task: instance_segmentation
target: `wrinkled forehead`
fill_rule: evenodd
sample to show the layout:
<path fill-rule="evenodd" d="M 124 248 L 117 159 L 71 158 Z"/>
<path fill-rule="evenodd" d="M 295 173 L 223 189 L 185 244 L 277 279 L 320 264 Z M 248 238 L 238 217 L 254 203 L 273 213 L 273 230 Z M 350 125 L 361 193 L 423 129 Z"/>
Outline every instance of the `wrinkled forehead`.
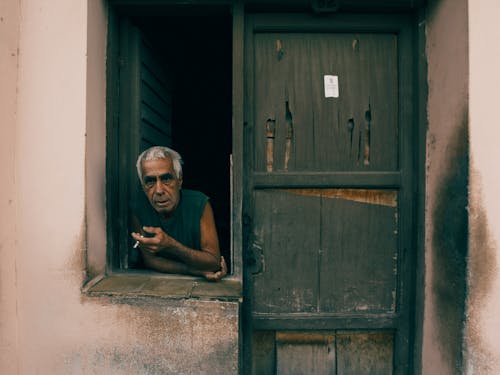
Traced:
<path fill-rule="evenodd" d="M 142 169 L 143 178 L 147 176 L 159 176 L 168 173 L 172 173 L 175 177 L 175 173 L 172 160 L 169 156 L 168 158 L 164 158 L 149 160 L 143 160 L 141 165 Z"/>

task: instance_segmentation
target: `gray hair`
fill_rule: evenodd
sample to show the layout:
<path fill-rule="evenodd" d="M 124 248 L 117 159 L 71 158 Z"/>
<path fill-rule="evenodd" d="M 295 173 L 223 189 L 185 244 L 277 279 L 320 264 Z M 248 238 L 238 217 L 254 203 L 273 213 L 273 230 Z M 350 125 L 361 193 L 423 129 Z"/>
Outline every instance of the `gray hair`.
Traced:
<path fill-rule="evenodd" d="M 137 160 L 136 166 L 139 179 L 143 183 L 142 168 L 142 162 L 152 160 L 159 160 L 169 158 L 171 158 L 173 165 L 174 170 L 177 178 L 182 178 L 182 159 L 180 154 L 174 150 L 167 147 L 161 146 L 153 146 L 140 154 Z"/>

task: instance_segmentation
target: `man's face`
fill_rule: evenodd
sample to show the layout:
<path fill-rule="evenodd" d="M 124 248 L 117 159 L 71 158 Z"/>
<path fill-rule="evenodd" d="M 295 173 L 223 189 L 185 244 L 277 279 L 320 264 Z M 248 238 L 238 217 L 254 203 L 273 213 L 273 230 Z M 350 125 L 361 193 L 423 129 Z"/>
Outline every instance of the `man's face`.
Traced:
<path fill-rule="evenodd" d="M 143 177 L 142 186 L 145 193 L 154 209 L 160 214 L 166 217 L 171 216 L 177 207 L 180 197 L 180 191 L 182 183 L 182 178 L 178 180 L 173 167 L 173 163 L 171 158 L 165 158 L 165 159 L 142 161 L 142 173 Z"/>

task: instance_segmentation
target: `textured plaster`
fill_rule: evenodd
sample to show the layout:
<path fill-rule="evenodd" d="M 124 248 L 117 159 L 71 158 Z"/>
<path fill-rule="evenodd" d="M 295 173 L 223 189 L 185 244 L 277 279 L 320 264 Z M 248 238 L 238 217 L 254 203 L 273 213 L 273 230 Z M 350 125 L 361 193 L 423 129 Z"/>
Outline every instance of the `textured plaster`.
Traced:
<path fill-rule="evenodd" d="M 1 184 L 0 216 L 2 223 L 0 230 L 0 312 L 2 316 L 0 342 L 0 374 L 170 374 L 237 373 L 239 303 L 214 301 L 154 299 L 131 299 L 125 303 L 105 298 L 88 298 L 81 291 L 89 262 L 95 274 L 102 271 L 105 257 L 104 167 L 105 163 L 105 74 L 106 2 L 99 0 L 48 0 L 0 1 L 0 23 L 2 83 L 0 87 L 0 160 L 6 183 Z"/>
<path fill-rule="evenodd" d="M 468 77 L 467 0 L 436 0 L 429 2 L 427 10 L 426 51 L 428 62 L 428 125 L 426 150 L 425 266 L 426 276 L 422 358 L 422 374 L 459 374 L 462 367 L 462 351 L 466 285 L 465 276 L 466 272 L 468 220 L 467 205 L 468 163 Z"/>
<path fill-rule="evenodd" d="M 102 38 L 107 34 L 107 9 L 104 2 L 94 0 L 87 3 L 88 21 L 91 26 L 87 28 L 87 55 L 86 78 L 87 82 L 86 95 L 86 119 L 85 168 L 86 184 L 85 188 L 86 200 L 85 214 L 86 222 L 86 267 L 89 279 L 105 272 L 106 256 L 106 228 L 105 185 L 106 159 L 105 155 L 106 149 L 106 109 L 104 105 L 106 98 L 106 72 L 103 68 L 106 62 L 106 38 Z"/>
<path fill-rule="evenodd" d="M 470 214 L 470 232 L 469 289 L 465 343 L 466 373 L 478 375 L 500 373 L 500 341 L 498 337 L 500 330 L 500 202 L 499 196 L 500 172 L 497 163 L 500 158 L 498 120 L 498 89 L 500 85 L 500 48 L 498 44 L 500 33 L 497 22 L 500 11 L 500 3 L 495 0 L 470 0 L 468 5 L 469 9 L 470 77 L 470 129 L 471 151 Z"/>
<path fill-rule="evenodd" d="M 2 174 L 0 185 L 0 300 L 0 355 L 0 363 L 4 364 L 2 373 L 11 374 L 17 373 L 16 351 L 17 347 L 16 298 L 15 280 L 16 276 L 16 216 L 17 206 L 15 168 L 15 150 L 17 107 L 17 77 L 18 55 L 20 11 L 18 2 L 8 1 L 1 1 L 0 6 L 0 73 L 1 77 L 0 92 L 0 170 Z"/>

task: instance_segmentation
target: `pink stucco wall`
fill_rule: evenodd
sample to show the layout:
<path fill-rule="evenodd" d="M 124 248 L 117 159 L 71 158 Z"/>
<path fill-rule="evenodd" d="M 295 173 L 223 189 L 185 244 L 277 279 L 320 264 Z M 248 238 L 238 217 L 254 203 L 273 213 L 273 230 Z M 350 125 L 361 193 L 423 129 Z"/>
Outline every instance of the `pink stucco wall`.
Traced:
<path fill-rule="evenodd" d="M 470 174 L 470 261 L 468 283 L 469 291 L 465 345 L 466 353 L 466 374 L 500 374 L 500 366 L 500 278 L 500 200 L 499 196 L 500 178 L 500 169 L 497 165 L 500 155 L 498 140 L 500 135 L 499 120 L 500 55 L 498 17 L 500 13 L 500 3 L 496 0 L 470 0 L 468 4 L 469 14 L 470 78 L 470 149 L 471 155 Z"/>
<path fill-rule="evenodd" d="M 496 20 L 500 6 L 496 0 L 429 0 L 426 20 L 427 24 L 428 96 L 428 120 L 426 166 L 425 304 L 422 361 L 422 374 L 500 374 L 500 280 L 499 274 L 500 202 L 498 195 L 500 176 L 496 163 L 500 156 L 497 139 L 500 132 L 496 126 L 498 115 L 497 92 L 500 85 L 500 49 L 498 45 L 500 33 Z"/>
<path fill-rule="evenodd" d="M 462 349 L 466 291 L 468 204 L 467 200 L 468 178 L 468 55 L 467 0 L 433 0 L 428 2 L 425 19 L 426 27 L 427 85 L 428 83 L 425 172 L 425 292 L 422 351 L 422 374 L 456 375 L 460 373 L 463 363 Z"/>
<path fill-rule="evenodd" d="M 231 302 L 143 300 L 126 303 L 110 299 L 85 297 L 80 290 L 86 278 L 87 266 L 97 274 L 104 270 L 106 240 L 104 196 L 105 154 L 105 81 L 106 3 L 100 0 L 51 0 L 0 1 L 0 166 L 3 178 L 0 189 L 0 374 L 62 374 L 97 373 L 116 374 L 198 372 L 236 373 L 238 351 L 238 305 Z M 500 200 L 497 193 L 500 179 L 497 119 L 500 55 L 500 32 L 496 20 L 500 7 L 497 0 L 430 0 L 426 20 L 429 97 L 426 165 L 425 242 L 425 292 L 422 349 L 422 374 L 456 374 L 456 361 L 463 363 L 461 371 L 468 374 L 500 374 L 500 275 L 500 249 Z M 455 320 L 462 310 L 453 303 L 460 300 L 460 294 L 452 294 L 451 299 L 443 301 L 449 290 L 446 282 L 461 274 L 446 266 L 448 255 L 457 255 L 447 241 L 454 234 L 447 229 L 446 209 L 450 207 L 462 214 L 460 203 L 442 207 L 443 195 L 464 183 L 461 166 L 465 159 L 471 199 L 465 209 L 469 235 L 465 249 L 466 275 L 461 281 L 468 291 L 463 308 L 465 323 Z M 456 333 L 456 323 L 463 323 L 466 330 Z M 455 349 L 457 345 L 463 348 L 464 358 Z"/>
<path fill-rule="evenodd" d="M 2 373 L 13 374 L 17 372 L 17 337 L 16 310 L 16 290 L 15 286 L 16 274 L 16 207 L 17 203 L 16 190 L 15 150 L 17 110 L 16 103 L 18 52 L 20 11 L 18 2 L 1 1 L 0 6 L 0 144 L 0 169 L 2 176 L 0 184 L 0 317 L 0 360 Z"/>
<path fill-rule="evenodd" d="M 106 246 L 104 194 L 105 176 L 105 94 L 106 2 L 99 0 L 54 0 L 48 1 L 23 0 L 0 2 L 0 57 L 2 80 L 0 87 L 0 160 L 2 171 L 0 210 L 0 314 L 0 374 L 77 374 L 200 373 L 236 373 L 238 362 L 238 303 L 216 301 L 131 299 L 127 302 L 111 299 L 86 297 L 80 290 L 86 279 L 87 265 L 97 274 L 104 270 Z"/>

